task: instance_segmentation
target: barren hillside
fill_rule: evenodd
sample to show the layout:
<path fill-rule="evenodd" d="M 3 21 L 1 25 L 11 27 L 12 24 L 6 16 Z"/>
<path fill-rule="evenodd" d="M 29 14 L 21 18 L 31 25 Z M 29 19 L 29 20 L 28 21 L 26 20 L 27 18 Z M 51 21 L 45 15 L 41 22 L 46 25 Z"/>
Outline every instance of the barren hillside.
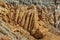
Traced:
<path fill-rule="evenodd" d="M 19 4 L 21 5 L 17 4 L 19 5 L 15 5 L 8 3 L 3 2 L 0 0 L 0 40 L 60 40 L 60 36 L 59 32 L 60 34 L 59 30 L 60 31 L 59 27 L 55 28 L 54 25 L 54 17 L 53 13 L 55 12 L 52 11 L 52 7 L 55 5 L 52 6 L 49 6 L 47 7 L 43 5 L 41 5 L 37 6 L 33 4 L 29 5 L 27 5 Z M 59 20 L 57 19 L 59 19 L 60 15 L 60 12 L 56 11 L 57 15 L 56 13 L 57 21 L 58 21 L 57 24 L 58 25 L 59 24 Z"/>

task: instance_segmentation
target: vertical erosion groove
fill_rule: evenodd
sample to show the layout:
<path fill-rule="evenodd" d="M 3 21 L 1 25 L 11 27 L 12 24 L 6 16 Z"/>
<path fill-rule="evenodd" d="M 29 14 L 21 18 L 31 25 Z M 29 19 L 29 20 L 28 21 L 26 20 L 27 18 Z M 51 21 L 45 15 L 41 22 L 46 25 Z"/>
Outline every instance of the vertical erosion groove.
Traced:
<path fill-rule="evenodd" d="M 25 13 L 22 18 L 20 24 L 23 28 L 23 26 L 25 21 L 25 18 L 27 14 Z"/>
<path fill-rule="evenodd" d="M 28 31 L 30 32 L 31 23 L 33 15 L 33 13 L 31 13 L 31 17 L 28 27 Z"/>
<path fill-rule="evenodd" d="M 29 31 L 29 27 L 31 18 L 32 14 L 30 14 L 29 20 L 28 24 L 27 31 Z"/>
<path fill-rule="evenodd" d="M 29 16 L 27 12 L 27 16 L 26 14 L 24 25 L 23 28 L 27 30 L 28 23 L 29 19 Z"/>

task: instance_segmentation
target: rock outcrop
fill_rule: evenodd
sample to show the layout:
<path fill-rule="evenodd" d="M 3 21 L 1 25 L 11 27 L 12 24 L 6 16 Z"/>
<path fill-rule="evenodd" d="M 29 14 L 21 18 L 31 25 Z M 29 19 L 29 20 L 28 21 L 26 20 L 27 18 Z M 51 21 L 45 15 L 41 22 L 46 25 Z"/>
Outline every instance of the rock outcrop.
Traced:
<path fill-rule="evenodd" d="M 11 3 L 5 3 L 5 2 L 0 1 L 0 35 L 1 35 L 1 38 L 0 38 L 1 40 L 36 40 L 36 39 L 42 39 L 42 40 L 45 40 L 45 38 L 46 38 L 46 40 L 48 40 L 48 38 L 52 40 L 54 37 L 55 36 L 55 38 L 59 39 L 59 36 L 57 36 L 51 33 L 51 30 L 52 32 L 56 33 L 57 31 L 56 28 L 54 28 L 54 15 L 53 14 L 54 13 L 51 6 L 46 7 L 46 6 L 43 5 L 37 6 L 36 5 L 33 5 L 36 4 L 37 2 L 36 3 L 34 2 L 35 3 L 27 6 L 27 5 L 20 4 L 20 5 L 13 5 Z M 56 13 L 58 13 L 57 15 L 57 22 L 59 20 L 60 17 L 60 14 L 57 11 Z M 3 36 L 6 37 L 6 39 L 5 38 L 3 38 Z M 50 35 L 47 35 L 47 34 L 50 34 Z M 51 37 L 52 34 L 53 36 Z M 58 25 L 59 23 L 57 24 Z M 30 0 L 29 1 L 30 2 Z M 46 37 L 46 36 L 48 36 Z M 49 37 L 47 38 L 47 37 Z M 23 0 L 22 0 L 23 1 Z M 58 16 L 59 15 L 59 16 Z M 51 37 L 51 38 L 50 38 Z"/>

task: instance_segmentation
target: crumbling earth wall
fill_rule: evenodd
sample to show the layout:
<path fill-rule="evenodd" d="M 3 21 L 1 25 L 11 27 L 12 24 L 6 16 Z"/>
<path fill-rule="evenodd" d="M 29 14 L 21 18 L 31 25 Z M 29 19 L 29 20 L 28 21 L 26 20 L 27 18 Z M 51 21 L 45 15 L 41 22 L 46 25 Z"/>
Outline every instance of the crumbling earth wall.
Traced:
<path fill-rule="evenodd" d="M 0 17 L 2 21 L 4 21 L 5 23 L 7 23 L 13 26 L 9 26 L 9 28 L 11 28 L 11 29 L 13 32 L 20 32 L 19 34 L 21 33 L 21 34 L 24 34 L 25 33 L 25 35 L 28 35 L 26 34 L 28 32 L 30 35 L 33 36 L 34 38 L 39 39 L 44 37 L 44 33 L 45 31 L 49 30 L 48 28 L 53 27 L 54 26 L 54 16 L 53 16 L 53 12 L 51 6 L 48 7 L 46 7 L 47 6 L 41 5 L 41 6 L 36 6 L 32 4 L 33 5 L 27 6 L 27 5 L 17 5 L 17 6 L 14 6 L 12 4 L 9 4 L 9 3 L 4 3 L 2 2 L 0 3 Z M 25 32 L 22 31 L 22 30 L 17 30 L 21 28 L 24 30 Z M 19 40 L 19 39 L 16 39 L 16 40 Z M 8 27 L 7 25 L 6 27 Z M 12 33 L 11 35 L 13 35 Z M 3 30 L 3 31 L 5 31 Z M 57 16 L 58 16 L 58 15 Z M 6 25 L 6 24 L 5 24 Z M 2 27 L 2 26 L 1 27 Z M 5 28 L 4 28 L 5 29 Z M 8 28 L 7 28 L 8 29 Z M 16 29 L 17 28 L 17 29 Z M 22 32 L 22 33 L 21 32 Z M 7 33 L 8 34 L 8 33 Z M 13 37 L 14 38 L 14 37 Z"/>

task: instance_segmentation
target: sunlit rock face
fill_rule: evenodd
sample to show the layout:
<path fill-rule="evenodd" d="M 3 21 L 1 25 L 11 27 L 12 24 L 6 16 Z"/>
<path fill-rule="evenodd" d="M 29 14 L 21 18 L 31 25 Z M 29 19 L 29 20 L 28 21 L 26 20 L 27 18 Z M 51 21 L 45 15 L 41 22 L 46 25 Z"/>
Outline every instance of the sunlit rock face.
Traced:
<path fill-rule="evenodd" d="M 24 5 L 22 5 L 14 6 L 7 3 L 5 5 L 5 2 L 3 7 L 1 3 L 0 7 L 0 11 L 1 15 L 0 15 L 3 21 L 10 24 L 14 26 L 15 25 L 17 29 L 17 24 L 20 28 L 21 27 L 25 30 L 30 33 L 30 35 L 37 39 L 39 39 L 43 38 L 43 34 L 42 34 L 39 28 L 38 19 L 38 12 L 35 5 L 28 6 Z M 37 30 L 38 28 L 39 30 Z M 3 11 L 4 11 L 4 12 L 3 13 Z M 4 15 L 4 16 L 3 17 L 3 15 Z"/>
<path fill-rule="evenodd" d="M 28 39 L 33 40 L 40 39 L 44 39 L 44 37 L 46 37 L 46 34 L 48 38 L 45 38 L 48 39 L 49 37 L 49 39 L 52 38 L 52 40 L 53 40 L 54 36 L 53 38 L 51 36 L 53 31 L 54 32 L 56 33 L 57 31 L 60 32 L 60 13 L 59 15 L 60 12 L 54 12 L 56 13 L 56 17 L 57 23 L 56 22 L 57 28 L 54 28 L 54 14 L 53 14 L 55 9 L 54 8 L 55 5 L 47 5 L 49 6 L 42 5 L 38 5 L 42 2 L 40 0 L 36 1 L 38 0 L 5 0 L 2 4 L 0 1 L 0 20 L 2 17 L 2 21 L 4 22 L 0 22 L 1 23 L 2 23 L 0 26 L 0 35 L 4 34 L 2 35 L 7 38 L 4 40 L 30 40 Z M 16 7 L 16 4 L 20 4 L 22 5 L 17 5 Z M 1 39 L 4 39 L 2 36 Z M 59 38 L 58 36 L 57 38 Z M 23 5 L 24 4 L 26 5 Z M 36 6 L 37 5 L 39 6 Z M 15 34 L 16 33 L 18 34 Z M 55 36 L 56 38 L 56 35 Z"/>

